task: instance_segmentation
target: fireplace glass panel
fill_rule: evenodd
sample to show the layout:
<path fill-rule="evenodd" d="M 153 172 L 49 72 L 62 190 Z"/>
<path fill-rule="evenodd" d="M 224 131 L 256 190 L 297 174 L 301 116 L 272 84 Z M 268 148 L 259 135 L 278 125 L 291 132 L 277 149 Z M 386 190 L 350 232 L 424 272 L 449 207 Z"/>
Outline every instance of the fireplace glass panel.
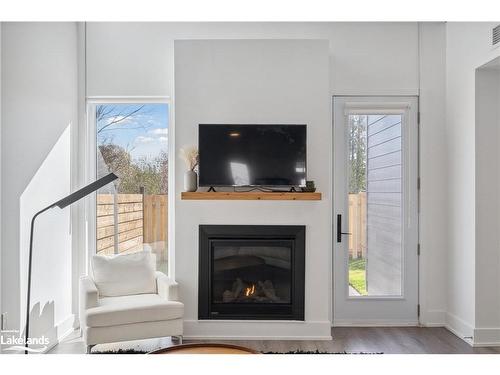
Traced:
<path fill-rule="evenodd" d="M 212 303 L 220 304 L 291 304 L 292 274 L 292 241 L 282 240 L 274 240 L 258 241 L 254 240 L 232 241 L 213 241 L 212 246 Z"/>

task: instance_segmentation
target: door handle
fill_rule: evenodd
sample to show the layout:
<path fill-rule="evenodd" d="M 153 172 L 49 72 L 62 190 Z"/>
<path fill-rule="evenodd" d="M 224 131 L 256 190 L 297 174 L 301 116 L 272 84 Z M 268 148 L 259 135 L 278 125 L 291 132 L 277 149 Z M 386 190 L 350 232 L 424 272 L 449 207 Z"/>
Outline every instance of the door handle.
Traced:
<path fill-rule="evenodd" d="M 337 216 L 337 241 L 339 244 L 342 240 L 342 235 L 351 235 L 351 233 L 347 232 L 342 232 L 342 216 L 343 215 L 339 214 Z"/>

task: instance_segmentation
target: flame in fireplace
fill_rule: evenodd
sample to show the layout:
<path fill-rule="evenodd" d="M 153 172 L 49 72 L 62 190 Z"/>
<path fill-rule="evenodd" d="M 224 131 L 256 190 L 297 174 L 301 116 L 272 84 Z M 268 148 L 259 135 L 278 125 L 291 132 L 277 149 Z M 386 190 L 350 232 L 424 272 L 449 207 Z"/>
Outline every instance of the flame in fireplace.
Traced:
<path fill-rule="evenodd" d="M 247 297 L 253 295 L 255 292 L 255 286 L 253 283 L 251 287 L 247 287 L 245 290 L 245 296 Z"/>

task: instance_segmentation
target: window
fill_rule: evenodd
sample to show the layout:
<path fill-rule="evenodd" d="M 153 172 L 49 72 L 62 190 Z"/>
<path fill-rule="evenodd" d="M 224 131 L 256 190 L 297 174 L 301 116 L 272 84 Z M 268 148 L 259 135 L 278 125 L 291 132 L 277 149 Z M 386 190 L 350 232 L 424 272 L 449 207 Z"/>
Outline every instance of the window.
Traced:
<path fill-rule="evenodd" d="M 95 205 L 95 253 L 103 255 L 121 254 L 147 250 L 156 254 L 157 269 L 166 273 L 168 268 L 168 153 L 169 107 L 166 102 L 159 103 L 133 102 L 115 102 L 92 104 L 91 117 L 95 124 L 93 136 L 95 143 L 95 177 L 99 178 L 111 172 L 115 173 L 120 178 L 113 183 L 97 191 Z"/>

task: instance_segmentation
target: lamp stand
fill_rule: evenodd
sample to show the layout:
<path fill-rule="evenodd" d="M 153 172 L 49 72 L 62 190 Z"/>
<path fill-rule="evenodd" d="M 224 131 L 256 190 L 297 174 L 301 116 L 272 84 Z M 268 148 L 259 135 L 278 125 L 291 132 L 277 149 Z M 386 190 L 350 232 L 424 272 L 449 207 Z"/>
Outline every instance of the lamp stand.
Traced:
<path fill-rule="evenodd" d="M 30 305 L 31 283 L 32 260 L 33 246 L 33 242 L 34 226 L 36 218 L 42 213 L 56 206 L 54 204 L 47 207 L 36 213 L 33 217 L 31 221 L 30 239 L 29 252 L 28 279 L 27 291 L 26 312 L 25 340 L 25 348 L 29 348 L 28 342 L 29 334 L 30 312 Z M 28 354 L 28 350 L 25 350 L 25 354 Z"/>

